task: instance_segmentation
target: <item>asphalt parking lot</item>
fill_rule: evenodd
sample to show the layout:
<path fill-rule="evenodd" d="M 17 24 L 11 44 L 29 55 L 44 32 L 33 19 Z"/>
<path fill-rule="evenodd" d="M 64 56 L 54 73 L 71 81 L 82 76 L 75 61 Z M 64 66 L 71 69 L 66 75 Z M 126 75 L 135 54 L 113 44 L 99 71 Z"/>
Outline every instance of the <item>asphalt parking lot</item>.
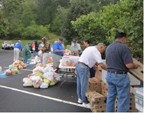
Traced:
<path fill-rule="evenodd" d="M 32 87 L 25 87 L 21 86 L 23 85 L 22 79 L 27 76 L 26 75 L 31 73 L 30 69 L 31 71 L 34 67 L 35 66 L 31 66 L 27 67 L 28 70 L 21 70 L 21 73 L 17 75 L 13 75 L 7 78 L 0 78 L 0 112 L 90 112 L 90 110 L 81 106 L 80 104 L 77 104 L 76 87 L 76 83 L 74 82 L 65 82 L 60 88 L 61 81 L 56 85 L 47 89 L 35 89 Z M 4 67 L 8 67 L 13 61 L 13 50 L 0 50 L 0 66 Z"/>

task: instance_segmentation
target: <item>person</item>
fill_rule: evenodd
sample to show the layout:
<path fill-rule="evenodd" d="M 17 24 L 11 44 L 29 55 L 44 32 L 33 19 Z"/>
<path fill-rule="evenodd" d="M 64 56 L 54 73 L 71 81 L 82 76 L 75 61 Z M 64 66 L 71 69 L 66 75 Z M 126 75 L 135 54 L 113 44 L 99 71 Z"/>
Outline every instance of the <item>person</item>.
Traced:
<path fill-rule="evenodd" d="M 89 47 L 90 43 L 90 41 L 88 40 L 84 40 L 84 46 L 85 48 Z"/>
<path fill-rule="evenodd" d="M 65 52 L 64 47 L 62 43 L 63 43 L 63 39 L 61 38 L 59 38 L 57 42 L 56 40 L 53 45 L 53 62 L 54 60 L 53 65 L 56 70 L 57 73 L 59 71 L 59 67 L 58 69 L 60 63 L 60 59 L 61 59 Z"/>
<path fill-rule="evenodd" d="M 44 38 L 42 38 L 43 47 L 42 48 L 42 55 L 43 53 L 42 58 L 42 63 L 44 64 L 48 64 L 48 58 L 52 56 L 51 55 L 50 51 L 51 47 L 49 42 L 48 39 L 47 40 L 45 36 Z"/>
<path fill-rule="evenodd" d="M 105 45 L 102 43 L 100 43 L 96 46 L 92 46 L 85 49 L 80 57 L 76 66 L 77 82 L 77 89 L 78 103 L 82 103 L 82 105 L 88 108 L 90 108 L 90 103 L 89 105 L 86 95 L 85 97 L 86 92 L 88 89 L 88 85 L 89 73 L 89 69 L 93 67 L 96 63 L 104 69 L 106 69 L 106 65 L 105 64 L 104 65 L 101 57 L 101 53 L 103 53 L 105 49 Z"/>
<path fill-rule="evenodd" d="M 96 73 L 95 67 L 91 67 L 93 68 L 90 68 L 90 78 L 91 78 L 95 77 L 95 73 Z M 84 48 L 86 48 L 90 46 L 90 42 L 91 41 L 87 40 L 82 41 L 84 42 Z"/>
<path fill-rule="evenodd" d="M 22 50 L 22 45 L 20 40 L 18 40 L 14 45 L 14 61 L 19 60 L 20 59 L 20 55 Z"/>
<path fill-rule="evenodd" d="M 38 41 L 35 41 L 35 50 L 37 56 L 39 44 Z"/>
<path fill-rule="evenodd" d="M 129 111 L 130 97 L 130 83 L 129 78 L 127 74 L 129 69 L 132 68 L 136 68 L 139 66 L 133 62 L 132 56 L 129 49 L 126 44 L 127 40 L 127 34 L 123 32 L 117 32 L 115 36 L 115 41 L 107 47 L 106 51 L 106 55 L 107 73 L 106 78 L 108 85 L 108 92 L 106 108 L 106 112 L 114 112 L 114 106 L 116 97 L 118 97 L 118 112 L 127 112 Z"/>
<path fill-rule="evenodd" d="M 31 57 L 31 53 L 30 48 L 28 44 L 26 44 L 22 52 L 23 60 L 24 58 L 24 63 L 27 63 L 28 59 L 32 58 Z"/>
<path fill-rule="evenodd" d="M 32 42 L 31 46 L 32 48 L 33 57 L 35 57 L 35 55 L 36 47 L 35 42 Z"/>
<path fill-rule="evenodd" d="M 76 39 L 73 39 L 73 41 L 71 45 L 70 49 L 72 52 L 74 56 L 79 56 L 82 51 L 81 48 L 80 44 L 78 44 Z"/>
<path fill-rule="evenodd" d="M 38 50 L 38 55 L 40 58 L 40 63 L 42 63 L 43 59 L 42 61 L 43 57 L 43 52 L 42 52 L 44 45 L 44 39 L 42 37 L 42 41 L 39 45 Z"/>

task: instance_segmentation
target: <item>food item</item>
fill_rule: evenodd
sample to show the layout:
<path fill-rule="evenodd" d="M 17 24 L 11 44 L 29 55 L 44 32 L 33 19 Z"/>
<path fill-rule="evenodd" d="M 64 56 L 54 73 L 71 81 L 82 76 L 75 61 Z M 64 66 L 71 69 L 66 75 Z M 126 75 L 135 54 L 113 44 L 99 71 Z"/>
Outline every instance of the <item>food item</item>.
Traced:
<path fill-rule="evenodd" d="M 62 66 L 76 66 L 77 62 L 73 62 L 67 61 L 63 63 L 62 62 Z"/>
<path fill-rule="evenodd" d="M 39 87 L 43 89 L 48 88 L 49 85 L 47 83 L 43 82 L 42 82 L 41 86 Z"/>
<path fill-rule="evenodd" d="M 55 82 L 51 81 L 50 83 L 50 87 L 51 86 L 55 85 Z"/>
<path fill-rule="evenodd" d="M 44 79 L 44 82 L 48 84 L 50 84 L 51 81 L 47 79 Z"/>
<path fill-rule="evenodd" d="M 7 76 L 12 75 L 12 71 L 8 69 L 8 71 L 7 69 L 5 73 Z"/>
<path fill-rule="evenodd" d="M 20 70 L 23 69 L 23 68 L 20 64 L 18 67 Z"/>
<path fill-rule="evenodd" d="M 19 71 L 18 68 L 15 68 L 14 70 L 16 74 L 20 72 Z"/>
<path fill-rule="evenodd" d="M 28 78 L 24 78 L 23 81 L 25 83 L 22 85 L 27 87 L 28 86 L 33 86 L 32 82 L 33 81 Z"/>
<path fill-rule="evenodd" d="M 11 70 L 11 74 L 14 75 L 17 73 L 13 70 Z"/>
<path fill-rule="evenodd" d="M 40 80 L 38 81 L 33 82 L 33 87 L 36 88 L 40 88 L 40 86 L 42 83 Z"/>

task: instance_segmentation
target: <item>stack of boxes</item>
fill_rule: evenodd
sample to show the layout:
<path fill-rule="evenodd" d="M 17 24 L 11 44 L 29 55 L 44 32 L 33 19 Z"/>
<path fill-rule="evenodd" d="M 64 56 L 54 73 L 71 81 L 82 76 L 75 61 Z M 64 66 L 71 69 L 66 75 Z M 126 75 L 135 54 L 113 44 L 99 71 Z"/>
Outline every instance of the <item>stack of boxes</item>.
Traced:
<path fill-rule="evenodd" d="M 88 98 L 90 102 L 91 107 L 91 111 L 96 112 L 105 112 L 106 106 L 106 97 L 101 94 L 94 91 L 88 91 L 86 95 Z"/>
<path fill-rule="evenodd" d="M 94 112 L 105 112 L 106 110 L 106 99 L 108 92 L 108 85 L 101 80 L 99 80 L 95 78 L 90 78 L 89 81 L 89 90 L 86 94 L 87 97 L 90 103 L 91 107 L 91 111 Z M 135 112 L 136 111 L 135 106 L 135 102 L 134 93 L 133 95 L 132 91 L 131 89 L 130 96 L 130 110 L 131 112 Z M 115 111 L 117 111 L 117 99 L 115 103 Z"/>
<path fill-rule="evenodd" d="M 135 107 L 135 98 L 133 92 L 133 88 L 131 88 L 130 91 L 130 105 L 129 112 L 136 112 L 137 111 Z M 115 104 L 115 110 L 117 113 L 118 109 L 118 105 L 117 107 L 118 103 L 118 99 L 116 99 Z"/>
<path fill-rule="evenodd" d="M 90 78 L 89 81 L 89 90 L 86 94 L 87 97 L 90 103 L 91 107 L 91 111 L 96 112 L 105 112 L 106 110 L 106 96 L 104 95 L 107 95 L 107 85 L 101 80 L 94 78 Z"/>

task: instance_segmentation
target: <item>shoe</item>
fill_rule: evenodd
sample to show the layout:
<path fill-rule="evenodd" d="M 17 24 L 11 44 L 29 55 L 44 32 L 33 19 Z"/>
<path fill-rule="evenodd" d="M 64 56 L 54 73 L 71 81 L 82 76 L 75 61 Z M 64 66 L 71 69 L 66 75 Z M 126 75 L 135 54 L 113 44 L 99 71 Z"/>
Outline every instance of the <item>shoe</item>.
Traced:
<path fill-rule="evenodd" d="M 88 103 L 83 103 L 82 106 L 83 106 L 90 109 L 90 104 Z"/>
<path fill-rule="evenodd" d="M 80 104 L 82 104 L 82 101 L 79 97 L 77 102 Z"/>

